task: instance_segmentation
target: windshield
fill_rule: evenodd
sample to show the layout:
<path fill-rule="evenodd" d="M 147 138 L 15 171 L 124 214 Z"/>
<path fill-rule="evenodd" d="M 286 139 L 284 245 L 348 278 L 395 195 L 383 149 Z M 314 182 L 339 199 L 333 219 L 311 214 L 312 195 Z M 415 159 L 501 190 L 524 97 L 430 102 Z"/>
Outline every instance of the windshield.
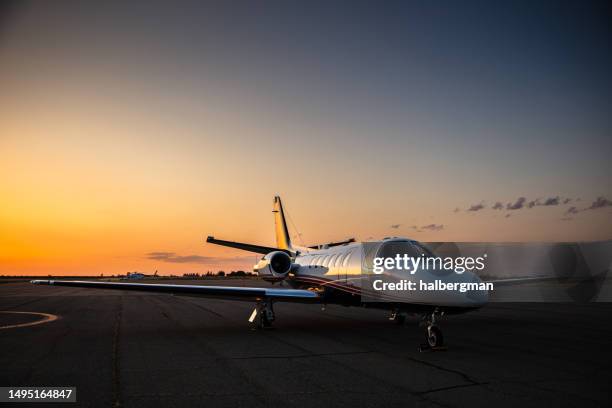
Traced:
<path fill-rule="evenodd" d="M 376 257 L 391 258 L 395 258 L 397 254 L 401 256 L 406 255 L 410 257 L 431 256 L 431 252 L 425 248 L 419 245 L 414 241 L 390 241 L 382 244 L 377 253 Z"/>
<path fill-rule="evenodd" d="M 435 257 L 436 255 L 428 248 L 424 245 L 417 241 L 411 241 L 411 242 L 417 249 L 417 250 L 421 251 L 420 253 L 427 257 Z"/>

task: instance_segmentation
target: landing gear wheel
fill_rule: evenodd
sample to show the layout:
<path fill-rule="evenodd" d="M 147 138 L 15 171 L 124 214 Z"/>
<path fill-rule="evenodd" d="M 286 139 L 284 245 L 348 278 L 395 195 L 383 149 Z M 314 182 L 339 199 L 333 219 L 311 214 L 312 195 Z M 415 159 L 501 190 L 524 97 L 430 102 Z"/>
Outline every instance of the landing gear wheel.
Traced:
<path fill-rule="evenodd" d="M 443 336 L 441 331 L 436 325 L 428 327 L 426 336 L 427 338 L 427 343 L 431 349 L 441 347 L 445 344 L 444 343 Z"/>

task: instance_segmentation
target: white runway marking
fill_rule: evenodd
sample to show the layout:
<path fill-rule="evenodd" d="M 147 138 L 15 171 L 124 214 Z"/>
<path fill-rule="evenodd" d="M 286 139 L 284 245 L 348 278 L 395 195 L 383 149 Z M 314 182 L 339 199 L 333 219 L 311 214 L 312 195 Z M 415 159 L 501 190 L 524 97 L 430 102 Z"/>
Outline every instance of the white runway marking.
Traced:
<path fill-rule="evenodd" d="M 25 314 L 42 316 L 42 318 L 33 322 L 24 323 L 11 325 L 0 326 L 0 330 L 4 329 L 8 329 L 22 327 L 32 326 L 45 323 L 48 323 L 58 319 L 59 317 L 55 315 L 51 314 L 35 312 L 6 311 L 0 311 L 0 313 Z"/>

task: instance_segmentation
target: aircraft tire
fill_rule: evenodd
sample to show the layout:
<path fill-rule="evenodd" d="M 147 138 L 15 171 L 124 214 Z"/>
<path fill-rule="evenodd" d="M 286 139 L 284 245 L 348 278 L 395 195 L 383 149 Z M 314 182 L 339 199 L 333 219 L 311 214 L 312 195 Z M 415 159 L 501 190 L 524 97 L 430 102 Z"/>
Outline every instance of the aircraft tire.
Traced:
<path fill-rule="evenodd" d="M 439 347 L 443 346 L 444 342 L 442 333 L 440 329 L 436 326 L 433 326 L 429 327 L 426 334 L 427 340 L 428 345 L 432 348 Z"/>

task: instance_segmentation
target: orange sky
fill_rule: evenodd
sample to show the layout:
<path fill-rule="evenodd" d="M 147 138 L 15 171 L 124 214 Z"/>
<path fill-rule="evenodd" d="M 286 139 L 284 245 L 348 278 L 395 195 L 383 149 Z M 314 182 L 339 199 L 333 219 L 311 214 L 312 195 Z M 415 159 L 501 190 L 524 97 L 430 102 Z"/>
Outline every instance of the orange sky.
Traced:
<path fill-rule="evenodd" d="M 465 211 L 454 213 L 448 197 L 451 193 L 420 187 L 416 196 L 401 187 L 397 196 L 393 196 L 391 187 L 372 184 L 354 187 L 360 177 L 337 176 L 331 181 L 321 182 L 298 175 L 278 174 L 258 168 L 258 163 L 232 159 L 232 155 L 207 153 L 216 150 L 203 148 L 201 157 L 194 157 L 188 146 L 179 145 L 169 148 L 161 142 L 131 139 L 129 130 L 100 128 L 98 124 L 59 120 L 59 115 L 45 120 L 23 121 L 3 115 L 3 134 L 10 136 L 2 139 L 0 185 L 0 274 L 116 274 L 134 270 L 166 274 L 240 268 L 250 270 L 256 255 L 203 244 L 206 235 L 271 245 L 273 241 L 272 196 L 277 192 L 283 194 L 287 209 L 307 244 L 353 236 L 363 239 L 404 234 L 422 240 L 462 240 L 485 241 L 604 239 L 609 231 L 609 213 L 583 213 L 577 223 L 559 221 L 562 209 L 535 208 L 505 219 L 502 213 L 472 214 Z M 175 263 L 146 259 L 150 252 L 172 252 L 179 256 L 197 255 L 218 258 L 200 263 Z M 410 225 L 444 224 L 443 231 L 415 232 Z M 116 137 L 95 139 L 96 134 L 110 132 Z M 469 201 L 457 200 L 456 205 L 468 206 Z M 401 224 L 397 230 L 389 227 L 393 224 Z"/>
<path fill-rule="evenodd" d="M 464 210 L 482 199 L 510 202 L 517 198 L 502 187 L 477 178 L 458 186 L 451 183 L 413 183 L 392 169 L 377 170 L 384 161 L 359 145 L 351 149 L 349 158 L 338 158 L 313 142 L 299 142 L 305 150 L 318 154 L 319 163 L 297 155 L 290 145 L 273 153 L 282 155 L 276 167 L 266 145 L 237 149 L 231 139 L 247 130 L 249 123 L 178 123 L 175 118 L 140 116 L 139 112 L 109 114 L 104 104 L 84 108 L 78 102 L 57 104 L 43 98 L 25 106 L 15 103 L 0 111 L 2 135 L 0 142 L 0 275 L 117 274 L 135 270 L 165 274 L 240 269 L 250 270 L 256 255 L 203 244 L 204 237 L 210 233 L 220 238 L 273 245 L 272 196 L 279 192 L 306 245 L 355 236 L 363 240 L 393 235 L 408 236 L 425 241 L 451 240 L 472 241 L 594 240 L 611 238 L 610 208 L 583 212 L 570 221 L 562 221 L 566 207 L 539 207 L 514 212 L 486 210 L 473 213 Z M 200 262 L 178 263 L 147 259 L 150 252 L 171 252 L 179 256 L 195 255 L 213 257 Z M 445 225 L 441 231 L 415 231 L 411 225 L 421 226 L 433 223 Z M 445 168 L 430 179 L 443 182 Z M 248 133 L 265 138 L 262 131 L 252 128 Z M 524 190 L 532 188 L 530 180 L 523 180 Z M 377 153 L 385 155 L 390 149 L 382 146 Z M 591 202 L 585 197 L 578 206 L 588 206 Z M 382 184 L 389 171 L 394 175 Z M 335 130 L 320 128 L 321 133 Z"/>

